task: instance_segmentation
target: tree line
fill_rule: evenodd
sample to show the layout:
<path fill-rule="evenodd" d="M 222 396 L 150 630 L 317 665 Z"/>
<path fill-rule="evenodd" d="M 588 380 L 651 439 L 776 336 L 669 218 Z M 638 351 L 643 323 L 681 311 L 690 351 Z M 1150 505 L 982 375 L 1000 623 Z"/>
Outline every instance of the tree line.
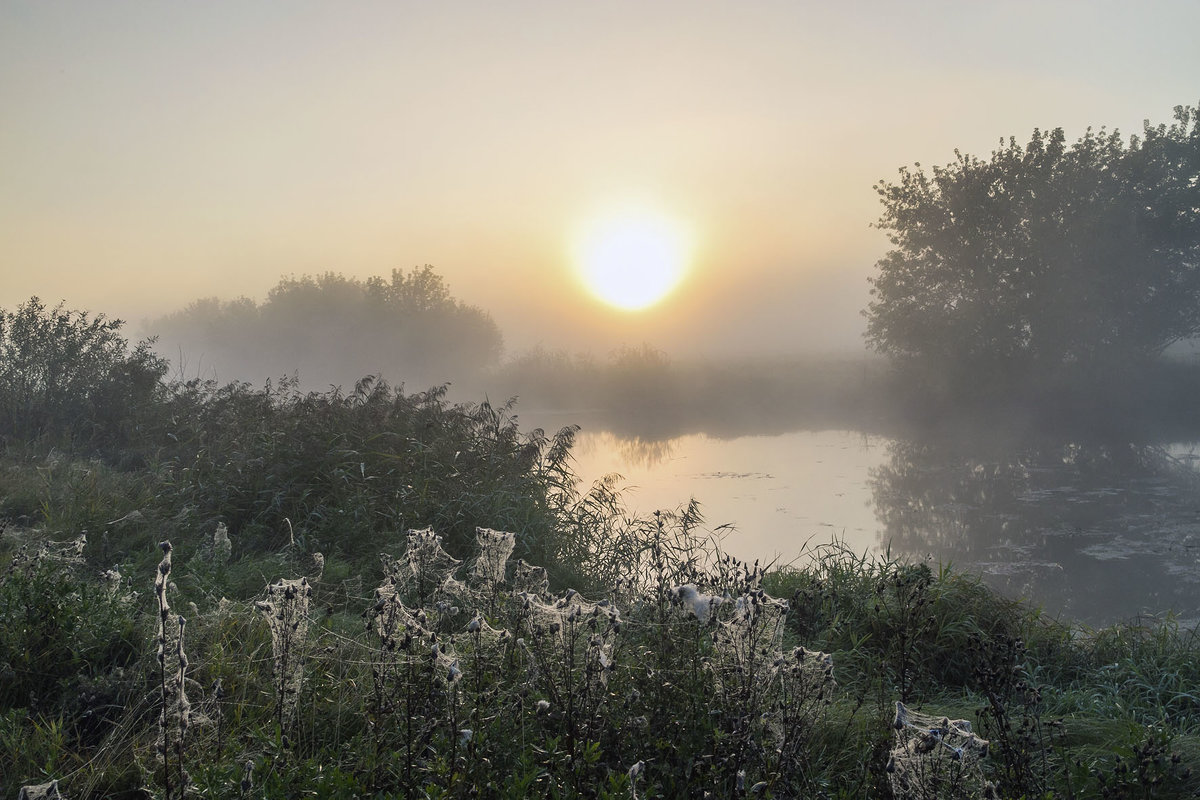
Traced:
<path fill-rule="evenodd" d="M 503 350 L 503 338 L 497 325 L 486 311 L 453 298 L 443 278 L 430 265 L 408 270 L 393 270 L 389 278 L 374 276 L 363 280 L 328 271 L 317 276 L 283 277 L 262 303 L 243 297 L 229 301 L 207 297 L 147 324 L 147 332 L 159 337 L 158 352 L 179 360 L 182 372 L 257 382 L 269 377 L 298 373 L 301 381 L 317 375 L 322 382 L 350 386 L 364 375 L 385 375 L 389 380 L 422 389 L 477 372 L 497 362 Z"/>

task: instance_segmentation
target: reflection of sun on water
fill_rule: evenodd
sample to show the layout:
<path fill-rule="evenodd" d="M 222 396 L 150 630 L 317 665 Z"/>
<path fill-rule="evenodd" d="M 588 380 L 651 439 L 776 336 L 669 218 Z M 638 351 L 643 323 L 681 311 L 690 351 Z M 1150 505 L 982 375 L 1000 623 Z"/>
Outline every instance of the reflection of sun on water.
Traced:
<path fill-rule="evenodd" d="M 581 279 L 590 292 L 600 300 L 622 310 L 633 311 L 645 309 L 667 296 L 682 280 L 686 272 L 691 249 L 690 236 L 681 224 L 655 212 L 638 209 L 598 218 L 579 232 L 573 244 L 574 263 Z"/>

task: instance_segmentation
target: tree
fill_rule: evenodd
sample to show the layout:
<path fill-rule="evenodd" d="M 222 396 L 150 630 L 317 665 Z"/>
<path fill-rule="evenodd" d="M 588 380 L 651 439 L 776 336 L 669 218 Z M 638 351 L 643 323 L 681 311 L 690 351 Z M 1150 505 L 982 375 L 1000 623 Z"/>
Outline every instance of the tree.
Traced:
<path fill-rule="evenodd" d="M 196 301 L 183 310 L 154 321 L 148 328 L 161 336 L 165 352 L 192 358 L 202 368 L 215 369 L 224 380 L 233 377 L 254 381 L 297 371 L 308 386 L 351 385 L 369 373 L 414 386 L 427 386 L 470 377 L 497 362 L 504 346 L 500 330 L 488 312 L 455 299 L 441 277 L 428 265 L 408 271 L 393 270 L 389 280 L 377 276 L 362 280 L 332 272 L 281 279 L 261 304 L 245 298 L 227 302 L 213 298 Z"/>
<path fill-rule="evenodd" d="M 150 350 L 152 340 L 143 340 L 131 349 L 120 333 L 123 321 L 65 309 L 62 303 L 50 309 L 35 296 L 12 312 L 0 309 L 0 441 L 46 438 L 56 442 L 111 450 L 123 446 L 154 406 L 168 364 Z"/>
<path fill-rule="evenodd" d="M 931 170 L 902 168 L 897 182 L 876 185 L 884 210 L 876 226 L 888 232 L 893 248 L 878 263 L 866 316 L 868 342 L 878 351 L 963 375 L 989 370 L 1030 374 L 1072 365 L 1095 370 L 1144 363 L 1174 342 L 1200 334 L 1200 119 L 1195 108 L 1179 106 L 1170 125 L 1144 126 L 1143 135 L 1125 141 L 1117 131 L 1091 130 L 1069 147 L 1061 128 L 1047 134 L 1037 129 L 1024 147 L 1011 138 L 985 160 L 956 151 L 953 163 Z"/>

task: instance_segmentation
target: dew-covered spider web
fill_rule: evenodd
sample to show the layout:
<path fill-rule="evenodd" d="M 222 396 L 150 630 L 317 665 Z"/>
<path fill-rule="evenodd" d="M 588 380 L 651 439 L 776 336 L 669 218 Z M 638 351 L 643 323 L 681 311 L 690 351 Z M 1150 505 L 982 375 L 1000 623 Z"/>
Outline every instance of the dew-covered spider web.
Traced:
<path fill-rule="evenodd" d="M 929 798 L 961 798 L 965 800 L 994 797 L 994 788 L 983 777 L 979 762 L 987 753 L 989 743 L 973 732 L 969 721 L 941 716 L 917 713 L 898 701 L 893 722 L 894 737 L 887 770 L 894 797 L 898 800 L 925 800 Z"/>
<path fill-rule="evenodd" d="M 559 596 L 549 595 L 544 599 L 536 594 L 524 592 L 519 595 L 522 605 L 522 635 L 518 642 L 525 654 L 530 677 L 535 681 L 552 679 L 548 666 L 562 656 L 570 663 L 579 654 L 585 675 L 585 682 L 594 689 L 607 685 L 609 673 L 614 669 L 613 651 L 614 641 L 621 625 L 621 616 L 617 607 L 606 600 L 591 602 L 574 590 L 569 589 Z"/>
<path fill-rule="evenodd" d="M 545 595 L 549 589 L 549 583 L 548 574 L 545 568 L 528 563 L 522 559 L 518 559 L 513 565 L 511 583 L 514 594 L 526 593 L 536 595 Z"/>
<path fill-rule="evenodd" d="M 267 621 L 271 633 L 273 657 L 273 672 L 280 703 L 279 708 L 282 719 L 290 719 L 294 713 L 303 681 L 305 652 L 309 625 L 309 608 L 313 589 L 305 578 L 278 581 L 268 586 L 266 599 L 254 604 Z"/>
<path fill-rule="evenodd" d="M 47 783 L 34 785 L 26 785 L 21 788 L 18 795 L 18 800 L 63 800 L 63 796 L 58 787 L 58 780 L 53 780 Z"/>
<path fill-rule="evenodd" d="M 769 674 L 768 670 L 782 650 L 785 618 L 788 610 L 788 602 L 771 597 L 761 590 L 755 590 L 729 601 L 731 614 L 718 617 L 713 635 L 714 653 L 712 664 L 719 691 L 727 693 L 735 691 L 744 693 L 749 687 L 748 682 L 765 680 Z"/>
<path fill-rule="evenodd" d="M 480 592 L 490 593 L 505 580 L 507 562 L 515 547 L 515 534 L 508 532 L 503 532 L 481 527 L 476 529 L 476 540 L 478 553 L 470 568 L 471 579 Z"/>
<path fill-rule="evenodd" d="M 451 580 L 462 562 L 452 556 L 443 548 L 441 536 L 428 529 L 410 530 L 407 536 L 407 545 L 404 555 L 399 559 L 384 559 L 385 576 L 391 578 L 398 591 L 411 602 L 422 604 Z"/>

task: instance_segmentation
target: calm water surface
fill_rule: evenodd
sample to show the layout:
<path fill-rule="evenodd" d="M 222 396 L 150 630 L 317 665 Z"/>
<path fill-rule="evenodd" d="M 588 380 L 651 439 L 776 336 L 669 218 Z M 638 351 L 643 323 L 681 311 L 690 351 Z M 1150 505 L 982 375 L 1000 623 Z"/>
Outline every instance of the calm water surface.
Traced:
<path fill-rule="evenodd" d="M 1010 596 L 1024 598 L 1054 613 L 1096 626 L 1145 613 L 1175 612 L 1186 622 L 1200 621 L 1200 447 L 1185 442 L 1162 445 L 1054 443 L 1008 447 L 896 439 L 847 431 L 810 431 L 722 439 L 698 434 L 658 442 L 626 439 L 585 427 L 576 449 L 578 473 L 589 481 L 612 471 L 623 475 L 628 507 L 642 513 L 675 508 L 693 497 L 700 501 L 709 528 L 727 525 L 722 547 L 740 557 L 783 563 L 802 560 L 812 548 L 838 538 L 858 552 L 902 554 L 979 572 L 989 584 Z"/>

